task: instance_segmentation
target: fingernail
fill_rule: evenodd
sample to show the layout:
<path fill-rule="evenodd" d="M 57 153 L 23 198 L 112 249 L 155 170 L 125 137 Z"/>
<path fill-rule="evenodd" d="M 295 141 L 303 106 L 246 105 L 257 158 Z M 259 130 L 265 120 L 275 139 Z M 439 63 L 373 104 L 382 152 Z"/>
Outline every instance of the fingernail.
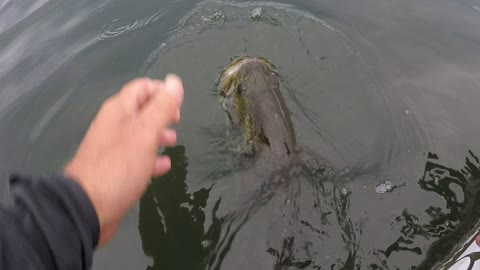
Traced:
<path fill-rule="evenodd" d="M 166 89 L 170 94 L 176 98 L 179 105 L 181 105 L 183 101 L 183 95 L 184 95 L 183 91 L 183 87 L 181 79 L 176 75 L 174 74 L 168 74 L 165 79 L 165 83 Z"/>

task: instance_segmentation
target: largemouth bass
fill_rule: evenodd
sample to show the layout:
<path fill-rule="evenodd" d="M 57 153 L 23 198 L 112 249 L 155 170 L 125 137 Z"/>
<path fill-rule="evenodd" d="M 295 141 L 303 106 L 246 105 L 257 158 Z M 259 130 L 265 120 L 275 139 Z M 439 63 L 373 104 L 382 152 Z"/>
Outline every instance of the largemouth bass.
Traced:
<path fill-rule="evenodd" d="M 236 148 L 238 152 L 252 158 L 265 157 L 274 169 L 282 168 L 288 165 L 296 153 L 296 139 L 292 121 L 288 109 L 280 91 L 280 77 L 273 64 L 265 58 L 248 56 L 236 56 L 220 75 L 218 90 L 223 99 L 222 103 L 227 115 L 230 135 L 236 137 Z"/>

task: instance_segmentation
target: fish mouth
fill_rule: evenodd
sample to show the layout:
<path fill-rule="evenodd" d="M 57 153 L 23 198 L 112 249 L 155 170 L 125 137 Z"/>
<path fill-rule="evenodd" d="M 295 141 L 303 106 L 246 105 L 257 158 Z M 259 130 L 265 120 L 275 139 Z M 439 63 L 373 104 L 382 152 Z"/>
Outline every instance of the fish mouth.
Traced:
<path fill-rule="evenodd" d="M 247 66 L 251 64 L 259 64 L 263 66 L 267 69 L 274 75 L 278 74 L 274 65 L 267 59 L 263 57 L 258 56 L 239 55 L 232 57 L 232 58 L 229 64 L 220 75 L 218 83 L 218 88 L 219 94 L 223 97 L 227 97 L 231 95 L 235 88 L 234 86 L 238 85 L 242 79 L 244 79 L 240 71 Z"/>

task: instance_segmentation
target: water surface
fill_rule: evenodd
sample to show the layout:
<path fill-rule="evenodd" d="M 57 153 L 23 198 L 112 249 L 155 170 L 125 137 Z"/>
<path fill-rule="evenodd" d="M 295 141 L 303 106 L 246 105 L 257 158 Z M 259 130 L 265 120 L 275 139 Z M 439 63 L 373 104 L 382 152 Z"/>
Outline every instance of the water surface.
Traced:
<path fill-rule="evenodd" d="M 238 269 L 246 267 L 268 269 L 406 269 L 416 266 L 426 269 L 446 256 L 452 247 L 480 216 L 478 212 L 479 147 L 476 141 L 480 134 L 478 101 L 480 97 L 480 1 L 384 1 L 370 0 L 255 2 L 140 1 L 133 4 L 129 1 L 6 1 L 0 4 L 0 174 L 5 180 L 10 172 L 48 173 L 58 171 L 71 156 L 102 101 L 130 79 L 139 76 L 163 77 L 167 72 L 177 72 L 184 80 L 186 95 L 182 121 L 178 128 L 180 146 L 167 150 L 174 162 L 172 172 L 152 185 L 144 197 L 127 216 L 113 242 L 95 255 L 94 269 Z M 215 80 L 231 57 L 240 53 L 266 56 L 275 64 L 285 81 L 282 93 L 291 112 L 306 168 L 293 170 L 285 177 L 277 181 L 236 170 L 229 158 L 224 114 L 215 91 Z M 376 194 L 376 186 L 385 179 L 397 186 L 390 193 Z M 252 21 L 249 15 L 252 9 L 261 6 L 266 20 Z M 0 194 L 5 194 L 6 184 L 0 186 Z"/>

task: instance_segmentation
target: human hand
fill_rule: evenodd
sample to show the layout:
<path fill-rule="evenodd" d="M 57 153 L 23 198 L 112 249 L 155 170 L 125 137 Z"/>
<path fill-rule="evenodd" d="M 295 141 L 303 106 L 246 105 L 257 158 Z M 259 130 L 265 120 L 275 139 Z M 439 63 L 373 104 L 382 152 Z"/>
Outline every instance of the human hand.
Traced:
<path fill-rule="evenodd" d="M 174 75 L 167 75 L 165 82 L 152 80 L 145 78 L 132 81 L 125 85 L 120 92 L 105 101 L 90 126 L 74 157 L 64 169 L 64 174 L 77 182 L 83 187 L 90 199 L 96 211 L 100 226 L 100 233 L 99 246 L 111 239 L 116 231 L 121 220 L 128 210 L 144 193 L 152 176 L 159 176 L 169 172 L 171 165 L 169 156 L 156 156 L 159 146 L 173 146 L 176 142 L 176 134 L 174 130 L 168 129 L 169 125 L 179 121 L 181 104 L 183 100 L 183 87 L 180 79 Z"/>

